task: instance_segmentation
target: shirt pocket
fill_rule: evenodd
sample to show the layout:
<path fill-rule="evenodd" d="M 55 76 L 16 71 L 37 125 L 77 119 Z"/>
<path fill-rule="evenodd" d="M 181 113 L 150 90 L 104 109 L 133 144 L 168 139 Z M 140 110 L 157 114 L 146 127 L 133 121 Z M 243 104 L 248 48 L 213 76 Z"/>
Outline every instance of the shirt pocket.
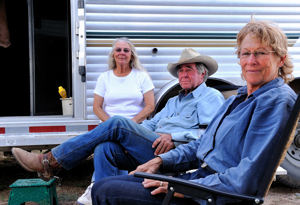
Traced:
<path fill-rule="evenodd" d="M 176 115 L 174 114 L 176 113 L 169 113 L 166 117 L 166 118 L 170 118 Z"/>
<path fill-rule="evenodd" d="M 185 118 L 192 118 L 193 116 L 196 112 L 196 108 L 194 107 L 187 107 L 182 111 L 181 116 Z"/>
<path fill-rule="evenodd" d="M 196 129 L 196 126 L 198 129 L 198 124 L 199 124 L 198 120 L 197 111 L 194 107 L 186 107 L 179 116 L 177 120 L 181 127 L 185 128 L 186 129 L 192 129 L 190 128 Z"/>

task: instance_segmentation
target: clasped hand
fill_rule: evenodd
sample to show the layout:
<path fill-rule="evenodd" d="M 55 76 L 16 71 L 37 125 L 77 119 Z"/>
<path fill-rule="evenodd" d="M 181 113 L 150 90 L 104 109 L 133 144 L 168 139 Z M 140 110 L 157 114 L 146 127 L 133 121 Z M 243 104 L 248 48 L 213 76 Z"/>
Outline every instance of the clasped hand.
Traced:
<path fill-rule="evenodd" d="M 151 192 L 152 195 L 161 194 L 159 193 L 164 193 L 166 194 L 168 190 L 168 182 L 164 182 L 156 180 L 148 179 L 144 179 L 144 182 L 143 180 L 142 185 L 145 187 L 143 188 L 159 187 L 155 189 Z M 179 193 L 174 192 L 174 197 L 184 198 L 184 195 Z"/>
<path fill-rule="evenodd" d="M 157 155 L 167 152 L 176 146 L 174 144 L 171 140 L 172 140 L 172 138 L 171 134 L 168 134 L 156 133 L 160 135 L 160 137 L 155 140 L 152 145 L 152 148 L 154 148 L 156 147 L 154 154 Z"/>
<path fill-rule="evenodd" d="M 159 157 L 157 157 L 153 159 L 144 164 L 138 166 L 137 169 L 129 173 L 131 175 L 132 175 L 136 172 L 140 171 L 141 172 L 152 173 L 156 173 L 162 165 L 162 159 Z M 167 193 L 168 182 L 162 182 L 157 180 L 145 179 L 144 180 L 142 183 L 142 184 L 144 187 L 145 188 L 158 187 L 151 192 L 152 195 L 155 195 L 161 193 Z M 174 196 L 177 197 L 183 198 L 185 196 L 183 195 L 178 193 L 174 193 Z"/>

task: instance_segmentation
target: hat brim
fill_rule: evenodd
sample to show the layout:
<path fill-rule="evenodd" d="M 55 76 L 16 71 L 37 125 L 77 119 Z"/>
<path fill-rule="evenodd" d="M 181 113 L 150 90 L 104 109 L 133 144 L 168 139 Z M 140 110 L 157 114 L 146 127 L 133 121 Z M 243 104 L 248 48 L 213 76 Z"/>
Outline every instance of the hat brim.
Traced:
<path fill-rule="evenodd" d="M 209 56 L 201 55 L 176 63 L 169 63 L 167 67 L 167 69 L 170 73 L 172 75 L 177 78 L 178 78 L 177 69 L 175 68 L 179 65 L 189 63 L 203 63 L 206 67 L 209 72 L 208 71 L 208 76 L 210 76 L 214 74 L 218 69 L 218 64 L 214 59 Z"/>

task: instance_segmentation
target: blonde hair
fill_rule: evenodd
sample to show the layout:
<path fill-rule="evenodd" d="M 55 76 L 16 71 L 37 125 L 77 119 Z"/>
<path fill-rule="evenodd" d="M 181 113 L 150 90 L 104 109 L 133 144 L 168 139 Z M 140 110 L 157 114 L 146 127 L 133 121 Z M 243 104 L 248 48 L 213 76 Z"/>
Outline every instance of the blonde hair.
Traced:
<path fill-rule="evenodd" d="M 271 46 L 275 52 L 276 56 L 283 57 L 286 55 L 285 61 L 282 67 L 279 68 L 278 73 L 279 76 L 284 79 L 284 82 L 287 83 L 291 82 L 295 78 L 292 74 L 294 65 L 293 64 L 287 48 L 287 38 L 283 30 L 279 28 L 276 22 L 268 21 L 255 21 L 253 15 L 251 17 L 251 21 L 242 28 L 237 35 L 237 44 L 236 48 L 237 48 L 236 54 L 238 55 L 238 58 L 240 58 L 241 46 L 242 42 L 247 34 L 250 34 L 257 39 L 259 39 L 263 45 L 267 46 Z"/>
<path fill-rule="evenodd" d="M 111 53 L 110 51 L 108 59 L 108 66 L 110 71 L 110 69 L 112 70 L 116 68 L 116 63 L 114 57 L 113 59 L 114 50 L 115 52 L 115 47 L 116 43 L 122 41 L 128 43 L 130 47 L 131 51 L 132 59 L 130 60 L 130 64 L 131 68 L 135 68 L 139 70 L 143 71 L 147 73 L 146 69 L 143 67 L 139 60 L 138 55 L 134 46 L 131 41 L 128 38 L 124 37 L 120 37 L 122 38 L 118 38 L 113 41 Z"/>

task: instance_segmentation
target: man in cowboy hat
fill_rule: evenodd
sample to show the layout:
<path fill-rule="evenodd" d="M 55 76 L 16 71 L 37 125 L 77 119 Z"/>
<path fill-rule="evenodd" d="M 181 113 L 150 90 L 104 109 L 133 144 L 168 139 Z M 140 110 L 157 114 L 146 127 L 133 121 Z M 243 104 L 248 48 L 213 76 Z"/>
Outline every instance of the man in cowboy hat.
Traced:
<path fill-rule="evenodd" d="M 179 83 L 185 92 L 187 94 L 195 89 L 204 82 L 206 82 L 208 76 L 210 76 L 216 72 L 218 68 L 217 62 L 213 58 L 204 55 L 200 55 L 198 52 L 191 48 L 183 50 L 181 57 L 177 63 L 169 63 L 167 67 L 168 70 L 174 77 L 179 78 Z"/>
<path fill-rule="evenodd" d="M 105 177 L 126 174 L 128 173 L 122 170 L 134 170 L 137 166 L 146 162 L 158 155 L 166 152 L 174 148 L 179 145 L 171 141 L 171 139 L 180 140 L 193 140 L 198 138 L 197 131 L 200 125 L 208 125 L 212 118 L 224 101 L 222 94 L 218 91 L 212 88 L 207 87 L 205 83 L 207 77 L 211 75 L 217 71 L 218 65 L 214 59 L 208 56 L 201 55 L 193 49 L 189 48 L 183 50 L 181 57 L 177 63 L 169 63 L 168 70 L 173 76 L 177 77 L 182 88 L 178 96 L 169 99 L 165 107 L 150 120 L 146 120 L 141 124 L 137 124 L 132 121 L 120 116 L 115 116 L 100 124 L 91 131 L 71 139 L 54 148 L 47 154 L 36 154 L 30 153 L 18 148 L 13 148 L 12 152 L 17 161 L 28 171 L 44 173 L 43 178 L 47 177 L 47 165 L 45 169 L 43 164 L 48 163 L 49 169 L 61 166 L 68 170 L 72 168 L 87 157 L 94 153 L 95 182 Z"/>

